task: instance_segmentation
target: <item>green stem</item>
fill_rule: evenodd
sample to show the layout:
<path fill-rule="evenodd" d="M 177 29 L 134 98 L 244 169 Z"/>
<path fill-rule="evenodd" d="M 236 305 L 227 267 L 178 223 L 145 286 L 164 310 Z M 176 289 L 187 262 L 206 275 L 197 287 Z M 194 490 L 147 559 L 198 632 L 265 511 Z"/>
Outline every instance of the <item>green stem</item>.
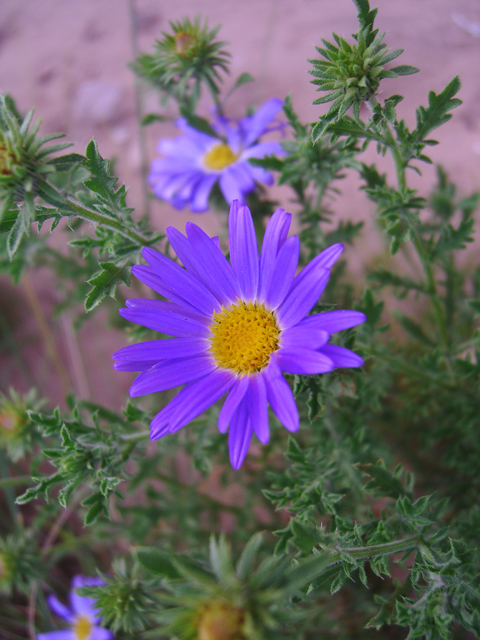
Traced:
<path fill-rule="evenodd" d="M 142 106 L 141 83 L 135 75 L 134 89 L 135 87 L 135 102 L 137 121 L 137 128 L 139 147 L 141 159 L 141 174 L 145 216 L 147 220 L 150 218 L 150 202 L 148 186 L 148 179 L 149 167 L 144 128 L 141 123 L 143 112 Z M 129 0 L 130 20 L 130 33 L 133 58 L 136 59 L 138 54 L 137 16 L 135 4 L 135 0 Z"/>
<path fill-rule="evenodd" d="M 425 275 L 427 286 L 427 290 L 431 297 L 434 310 L 440 332 L 441 341 L 446 350 L 449 346 L 449 340 L 445 316 L 438 293 L 431 263 L 430 263 L 417 229 L 412 227 L 411 223 L 408 223 L 413 233 L 412 242 L 421 262 Z M 385 142 L 389 149 L 394 162 L 399 192 L 404 196 L 407 191 L 406 174 L 405 170 L 406 166 L 395 138 L 388 123 L 385 123 L 384 128 L 386 137 Z M 374 95 L 372 96 L 367 103 L 371 110 L 373 112 L 378 103 Z"/>
<path fill-rule="evenodd" d="M 419 543 L 419 539 L 416 535 L 411 537 L 398 541 L 369 546 L 345 548 L 331 552 L 331 562 L 329 566 L 337 563 L 342 559 L 342 555 L 347 554 L 353 558 L 357 559 L 364 559 L 372 557 L 395 553 L 399 553 L 410 549 L 417 548 Z"/>
<path fill-rule="evenodd" d="M 3 488 L 19 485 L 31 484 L 33 482 L 31 477 L 27 475 L 20 476 L 10 477 L 0 479 L 0 489 Z"/>
<path fill-rule="evenodd" d="M 182 490 L 195 491 L 199 497 L 207 502 L 213 507 L 236 513 L 240 515 L 244 512 L 241 508 L 231 505 L 226 504 L 204 493 L 196 491 L 195 485 L 187 485 L 177 480 L 158 471 L 155 471 L 155 477 L 159 480 L 175 488 Z"/>
<path fill-rule="evenodd" d="M 21 531 L 22 527 L 21 525 L 19 509 L 15 501 L 15 496 L 12 490 L 12 485 L 7 481 L 12 479 L 9 477 L 7 464 L 3 453 L 0 449 L 0 476 L 5 483 L 3 487 L 6 495 L 8 507 L 12 517 L 12 522 L 17 532 Z"/>
<path fill-rule="evenodd" d="M 143 246 L 149 246 L 153 241 L 136 232 L 127 228 L 121 223 L 107 216 L 84 206 L 68 197 L 67 201 L 68 205 L 74 210 L 77 216 L 96 224 L 100 224 L 117 232 L 136 243 Z"/>

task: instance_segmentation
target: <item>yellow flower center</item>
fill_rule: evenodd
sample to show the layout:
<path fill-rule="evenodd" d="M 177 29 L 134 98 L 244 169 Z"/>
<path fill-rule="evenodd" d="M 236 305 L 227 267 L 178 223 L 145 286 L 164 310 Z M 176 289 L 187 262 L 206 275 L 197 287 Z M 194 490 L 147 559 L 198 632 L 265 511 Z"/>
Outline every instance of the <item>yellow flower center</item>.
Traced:
<path fill-rule="evenodd" d="M 76 640 L 89 640 L 90 637 L 93 630 L 93 626 L 92 622 L 90 618 L 84 615 L 78 615 L 75 619 L 73 627 L 74 635 Z"/>
<path fill-rule="evenodd" d="M 279 348 L 279 340 L 280 332 L 273 313 L 266 310 L 262 304 L 241 301 L 213 314 L 213 321 L 210 327 L 212 333 L 210 350 L 218 367 L 229 369 L 240 375 L 253 374 L 258 372 L 268 365 L 271 354 Z"/>
<path fill-rule="evenodd" d="M 220 143 L 213 146 L 204 156 L 203 161 L 207 168 L 215 170 L 222 170 L 226 167 L 234 163 L 237 159 L 237 157 L 228 145 L 223 143 Z"/>
<path fill-rule="evenodd" d="M 243 611 L 226 603 L 217 602 L 207 605 L 205 605 L 199 616 L 197 624 L 198 635 L 197 636 L 198 640 L 241 640 L 245 637 L 242 632 L 243 622 Z"/>
<path fill-rule="evenodd" d="M 196 42 L 197 38 L 193 34 L 189 34 L 183 31 L 178 31 L 174 37 L 176 52 L 183 57 L 185 57 L 185 55 L 192 45 Z"/>

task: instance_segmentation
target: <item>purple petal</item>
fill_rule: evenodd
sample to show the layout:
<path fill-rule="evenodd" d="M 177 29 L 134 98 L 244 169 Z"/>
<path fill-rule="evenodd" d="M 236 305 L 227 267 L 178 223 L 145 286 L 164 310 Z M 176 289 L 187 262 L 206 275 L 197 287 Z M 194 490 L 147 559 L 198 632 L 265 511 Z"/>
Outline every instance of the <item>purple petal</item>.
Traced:
<path fill-rule="evenodd" d="M 239 161 L 231 165 L 224 170 L 224 175 L 231 175 L 237 184 L 242 194 L 247 194 L 255 189 L 255 183 L 250 171 L 250 166 L 246 161 L 241 162 Z"/>
<path fill-rule="evenodd" d="M 249 208 L 245 206 L 238 207 L 238 202 L 231 205 L 229 217 L 229 243 L 231 264 L 235 272 L 241 297 L 245 301 L 255 299 L 257 293 L 259 274 L 259 261 L 258 250 L 255 231 L 251 214 Z"/>
<path fill-rule="evenodd" d="M 260 167 L 249 166 L 249 172 L 254 180 L 257 182 L 261 182 L 267 185 L 267 186 L 271 186 L 274 182 L 274 178 L 272 174 L 268 172 L 264 169 Z"/>
<path fill-rule="evenodd" d="M 293 394 L 288 384 L 282 375 L 274 355 L 271 359 L 269 365 L 262 374 L 265 381 L 268 401 L 273 411 L 279 420 L 287 430 L 294 432 L 298 430 L 299 426 L 299 416 L 298 411 Z"/>
<path fill-rule="evenodd" d="M 187 136 L 191 140 L 197 145 L 201 148 L 205 149 L 215 144 L 220 144 L 223 142 L 221 140 L 199 131 L 188 125 L 187 120 L 183 118 L 176 120 L 177 127 L 181 129 Z"/>
<path fill-rule="evenodd" d="M 212 319 L 212 315 L 210 314 L 206 315 L 199 312 L 198 309 L 191 310 L 188 306 L 167 301 L 148 298 L 130 298 L 125 301 L 126 308 L 133 309 L 151 311 L 157 311 L 161 313 L 174 313 L 195 321 L 206 326 L 210 326 Z"/>
<path fill-rule="evenodd" d="M 295 278 L 293 282 L 292 289 L 296 286 L 306 277 L 310 275 L 312 271 L 318 272 L 318 268 L 322 268 L 330 269 L 343 251 L 344 247 L 341 243 L 333 244 L 319 254 L 308 264 L 304 268 Z"/>
<path fill-rule="evenodd" d="M 340 367 L 359 367 L 364 365 L 364 360 L 359 355 L 348 349 L 337 345 L 325 344 L 320 351 L 333 361 L 335 368 Z"/>
<path fill-rule="evenodd" d="M 72 629 L 66 629 L 64 630 L 53 631 L 49 632 L 36 635 L 37 640 L 77 640 L 76 635 Z"/>
<path fill-rule="evenodd" d="M 330 334 L 356 326 L 367 319 L 364 313 L 352 310 L 336 310 L 313 315 L 306 318 L 298 325 L 313 330 L 322 330 L 326 331 Z"/>
<path fill-rule="evenodd" d="M 261 300 L 265 300 L 266 290 L 266 285 L 270 282 L 271 274 L 275 265 L 275 260 L 280 249 L 286 240 L 291 222 L 292 216 L 283 209 L 277 209 L 270 219 L 265 232 L 260 259 L 260 273 L 259 296 Z"/>
<path fill-rule="evenodd" d="M 273 270 L 269 274 L 270 281 L 265 283 L 265 301 L 270 309 L 276 309 L 284 300 L 290 290 L 298 263 L 300 247 L 300 243 L 298 237 L 292 235 L 283 245 L 278 253 Z"/>
<path fill-rule="evenodd" d="M 179 231 L 173 227 L 168 227 L 166 230 L 166 234 L 169 241 L 177 255 L 187 270 L 191 273 L 199 277 L 199 273 L 197 267 L 197 262 L 193 254 L 191 245 L 187 238 Z"/>
<path fill-rule="evenodd" d="M 160 154 L 167 157 L 167 159 L 177 158 L 186 162 L 196 161 L 204 152 L 205 148 L 211 144 L 211 140 L 208 141 L 207 145 L 203 144 L 200 145 L 185 136 L 179 136 L 174 139 L 161 139 L 158 143 L 157 149 Z"/>
<path fill-rule="evenodd" d="M 268 155 L 283 155 L 286 153 L 279 142 L 271 141 L 263 142 L 253 146 L 245 150 L 242 154 L 240 159 L 245 160 L 249 158 L 262 158 Z"/>
<path fill-rule="evenodd" d="M 150 248 L 144 248 L 141 252 L 149 264 L 158 274 L 167 285 L 175 292 L 177 296 L 186 299 L 190 305 L 195 307 L 204 314 L 212 316 L 213 311 L 221 311 L 221 306 L 213 295 L 196 277 L 162 254 Z"/>
<path fill-rule="evenodd" d="M 204 177 L 203 177 L 196 187 L 192 197 L 190 207 L 193 212 L 203 212 L 208 210 L 208 201 L 211 190 L 217 180 L 217 175 L 209 175 Z"/>
<path fill-rule="evenodd" d="M 233 469 L 238 470 L 243 462 L 247 454 L 253 431 L 251 421 L 249 418 L 246 400 L 244 398 L 237 410 L 232 417 L 228 435 L 228 443 L 230 459 Z"/>
<path fill-rule="evenodd" d="M 330 271 L 318 265 L 317 268 L 312 269 L 299 281 L 295 278 L 289 294 L 277 311 L 278 319 L 280 327 L 284 330 L 289 328 L 300 322 L 314 306 L 324 289 L 329 279 Z"/>
<path fill-rule="evenodd" d="M 210 334 L 209 328 L 203 324 L 190 318 L 186 315 L 182 315 L 168 311 L 163 312 L 155 309 L 132 308 L 118 310 L 121 316 L 128 320 L 164 334 L 176 337 L 195 338 L 207 338 Z"/>
<path fill-rule="evenodd" d="M 218 420 L 218 428 L 221 433 L 226 433 L 229 424 L 240 403 L 243 399 L 248 389 L 248 376 L 242 376 L 236 380 L 229 393 L 221 409 Z"/>
<path fill-rule="evenodd" d="M 104 628 L 96 627 L 93 630 L 89 640 L 113 640 L 114 636 L 112 632 Z"/>
<path fill-rule="evenodd" d="M 198 311 L 198 309 L 194 307 L 180 296 L 176 294 L 174 290 L 165 283 L 158 274 L 156 274 L 152 268 L 144 265 L 136 265 L 132 267 L 132 272 L 135 277 L 161 295 L 176 303 L 187 307 L 194 311 Z"/>
<path fill-rule="evenodd" d="M 129 391 L 131 397 L 135 397 L 158 392 L 191 382 L 207 375 L 214 370 L 215 366 L 210 355 L 202 355 L 184 359 L 168 360 L 157 364 L 153 367 L 139 375 L 134 382 Z"/>
<path fill-rule="evenodd" d="M 332 371 L 334 368 L 334 363 L 327 355 L 317 351 L 306 349 L 299 349 L 291 350 L 282 348 L 276 352 L 277 361 L 280 369 L 288 373 L 310 375 L 325 373 Z"/>
<path fill-rule="evenodd" d="M 224 172 L 220 175 L 219 184 L 220 188 L 225 199 L 227 203 L 231 203 L 235 200 L 238 200 L 240 204 L 244 204 L 245 199 L 244 194 L 241 189 L 239 184 L 235 177 L 235 175 L 230 172 Z"/>
<path fill-rule="evenodd" d="M 269 124 L 282 109 L 282 102 L 278 99 L 275 98 L 268 101 L 258 109 L 254 116 L 250 119 L 246 128 L 246 135 L 244 139 L 244 146 L 247 147 L 251 145 L 259 138 Z"/>
<path fill-rule="evenodd" d="M 155 439 L 165 434 L 165 427 L 168 422 L 170 432 L 180 429 L 217 401 L 235 383 L 235 377 L 229 372 L 216 369 L 202 378 L 185 386 L 173 399 L 153 420 L 151 424 L 151 439 Z"/>
<path fill-rule="evenodd" d="M 112 358 L 121 361 L 134 361 L 138 362 L 145 361 L 156 361 L 174 358 L 183 358 L 199 354 L 209 349 L 210 345 L 209 341 L 183 338 L 175 339 L 153 340 L 130 345 L 119 350 L 113 354 Z"/>
<path fill-rule="evenodd" d="M 281 347 L 289 350 L 302 349 L 307 349 L 316 350 L 326 344 L 330 336 L 330 334 L 325 331 L 319 331 L 303 325 L 301 323 L 294 326 L 281 333 Z"/>
<path fill-rule="evenodd" d="M 69 622 L 73 621 L 73 615 L 71 611 L 63 604 L 59 601 L 55 595 L 49 595 L 47 599 L 50 609 L 58 616 Z"/>
<path fill-rule="evenodd" d="M 269 427 L 267 397 L 265 384 L 262 374 L 249 377 L 249 387 L 246 399 L 249 415 L 249 419 L 253 427 L 255 433 L 258 439 L 262 444 L 266 444 L 269 440 Z"/>
<path fill-rule="evenodd" d="M 202 270 L 200 279 L 214 294 L 218 298 L 217 291 L 221 296 L 220 301 L 235 301 L 239 295 L 239 291 L 234 273 L 232 268 L 223 254 L 211 239 L 198 226 L 191 223 L 187 223 L 186 228 L 187 236 L 197 260 L 199 266 Z"/>

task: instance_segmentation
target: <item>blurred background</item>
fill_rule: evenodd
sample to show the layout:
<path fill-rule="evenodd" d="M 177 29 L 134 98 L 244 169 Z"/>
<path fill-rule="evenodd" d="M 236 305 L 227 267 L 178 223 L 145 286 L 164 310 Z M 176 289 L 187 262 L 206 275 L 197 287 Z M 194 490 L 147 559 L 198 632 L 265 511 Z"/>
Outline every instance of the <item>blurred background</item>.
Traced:
<path fill-rule="evenodd" d="M 227 115 L 241 118 L 249 105 L 256 108 L 270 98 L 292 95 L 294 107 L 305 122 L 314 122 L 327 107 L 311 105 L 318 96 L 309 81 L 307 58 L 316 57 L 315 46 L 334 32 L 345 37 L 356 30 L 356 10 L 351 0 L 201 0 L 2 0 L 0 6 L 0 91 L 13 96 L 21 113 L 35 107 L 35 117 L 43 119 L 41 134 L 62 131 L 74 145 L 71 150 L 82 153 L 93 136 L 103 157 L 115 158 L 115 173 L 128 188 L 128 205 L 142 211 L 145 203 L 137 109 L 137 96 L 142 114 L 155 113 L 174 117 L 175 113 L 161 107 L 154 91 L 135 83 L 135 76 L 128 66 L 138 52 L 150 53 L 156 38 L 169 29 L 169 21 L 185 16 L 207 18 L 210 28 L 222 24 L 218 37 L 227 42 L 232 57 L 231 74 L 223 83 L 227 92 L 240 74 L 247 71 L 257 80 L 240 88 L 227 104 Z M 383 99 L 394 93 L 406 96 L 396 112 L 413 127 L 417 105 L 427 103 L 429 89 L 439 93 L 455 75 L 461 76 L 463 105 L 454 111 L 452 120 L 435 135 L 441 144 L 428 150 L 434 162 L 442 164 L 464 195 L 480 187 L 480 3 L 476 0 L 378 0 L 379 15 L 376 23 L 390 49 L 405 49 L 398 63 L 417 66 L 421 73 L 383 82 Z M 41 272 L 25 274 L 18 288 L 0 275 L 0 390 L 6 392 L 11 385 L 24 392 L 34 385 L 55 404 L 62 404 L 66 391 L 117 409 L 124 403 L 133 374 L 112 372 L 111 354 L 128 340 L 121 331 L 104 330 L 106 314 L 116 314 L 118 305 L 108 305 L 77 328 L 75 319 L 82 309 L 53 313 L 60 299 L 54 283 Z M 214 213 L 193 214 L 188 210 L 178 212 L 165 202 L 149 201 L 154 226 L 160 231 L 173 224 L 183 232 L 187 221 L 192 220 L 211 233 L 219 232 L 220 224 Z M 359 189 L 358 179 L 348 174 L 332 207 L 343 219 L 369 220 L 373 206 Z M 385 249 L 373 227 L 347 253 L 348 266 L 357 273 Z M 158 138 L 178 135 L 172 122 L 144 127 L 147 162 L 152 162 Z M 425 196 L 435 179 L 435 167 L 423 165 L 423 180 L 412 174 L 410 184 Z M 294 213 L 287 188 L 273 187 L 269 196 Z M 379 163 L 384 171 L 393 171 L 388 158 L 379 161 L 372 147 L 365 160 Z M 207 117 L 212 106 L 206 97 L 199 114 Z M 63 239 L 60 235 L 53 240 L 60 247 Z"/>

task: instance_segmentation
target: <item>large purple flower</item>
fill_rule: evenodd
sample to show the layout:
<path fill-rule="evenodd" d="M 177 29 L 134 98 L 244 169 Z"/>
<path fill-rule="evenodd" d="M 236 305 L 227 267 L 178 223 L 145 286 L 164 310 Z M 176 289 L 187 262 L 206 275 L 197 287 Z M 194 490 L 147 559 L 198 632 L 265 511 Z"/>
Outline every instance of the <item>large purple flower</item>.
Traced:
<path fill-rule="evenodd" d="M 114 637 L 112 632 L 99 626 L 101 621 L 96 609 L 96 600 L 86 596 L 77 595 L 74 590 L 81 587 L 99 585 L 103 583 L 102 579 L 90 578 L 78 575 L 72 579 L 72 588 L 69 595 L 70 607 L 63 605 L 54 595 L 50 595 L 48 599 L 49 606 L 55 614 L 67 621 L 69 628 L 62 630 L 43 633 L 37 636 L 37 640 L 112 640 Z"/>
<path fill-rule="evenodd" d="M 240 467 L 246 455 L 253 431 L 262 444 L 269 441 L 268 403 L 284 427 L 291 431 L 298 430 L 299 417 L 294 397 L 281 372 L 310 375 L 329 372 L 337 367 L 357 367 L 363 364 L 362 358 L 346 348 L 329 344 L 330 334 L 357 325 L 365 320 L 364 314 L 356 311 L 333 311 L 307 316 L 327 284 L 331 267 L 344 248 L 341 244 L 332 245 L 321 253 L 296 275 L 300 244 L 296 235 L 286 239 L 292 217 L 282 209 L 276 210 L 267 227 L 259 257 L 253 223 L 249 208 L 233 202 L 229 217 L 230 265 L 214 239 L 210 238 L 195 224 L 187 223 L 187 238 L 171 226 L 167 231 L 167 237 L 186 269 L 147 247 L 142 253 L 150 266 L 134 266 L 132 270 L 135 276 L 170 301 L 131 298 L 120 312 L 124 318 L 176 338 L 151 341 L 125 347 L 114 354 L 116 370 L 142 371 L 129 391 L 132 397 L 186 385 L 151 422 L 151 438 L 156 439 L 180 429 L 229 391 L 219 415 L 218 428 L 223 433 L 229 430 L 229 449 L 232 466 L 236 469 Z"/>
<path fill-rule="evenodd" d="M 186 134 L 173 140 L 161 139 L 158 145 L 158 151 L 163 157 L 153 160 L 149 181 L 154 193 L 160 198 L 170 202 L 176 209 L 182 209 L 188 204 L 193 212 L 201 212 L 208 209 L 208 199 L 212 188 L 217 181 L 226 200 L 230 205 L 236 198 L 242 205 L 246 194 L 254 190 L 256 181 L 271 185 L 274 181 L 272 175 L 261 168 L 254 167 L 248 162 L 248 158 L 261 158 L 267 155 L 283 153 L 280 143 L 272 141 L 259 143 L 258 140 L 281 109 L 282 103 L 277 99 L 272 99 L 264 104 L 253 116 L 246 117 L 238 121 L 230 121 L 218 115 L 211 126 L 219 136 L 215 137 L 199 131 L 188 125 L 185 119 L 177 120 L 177 126 Z"/>

